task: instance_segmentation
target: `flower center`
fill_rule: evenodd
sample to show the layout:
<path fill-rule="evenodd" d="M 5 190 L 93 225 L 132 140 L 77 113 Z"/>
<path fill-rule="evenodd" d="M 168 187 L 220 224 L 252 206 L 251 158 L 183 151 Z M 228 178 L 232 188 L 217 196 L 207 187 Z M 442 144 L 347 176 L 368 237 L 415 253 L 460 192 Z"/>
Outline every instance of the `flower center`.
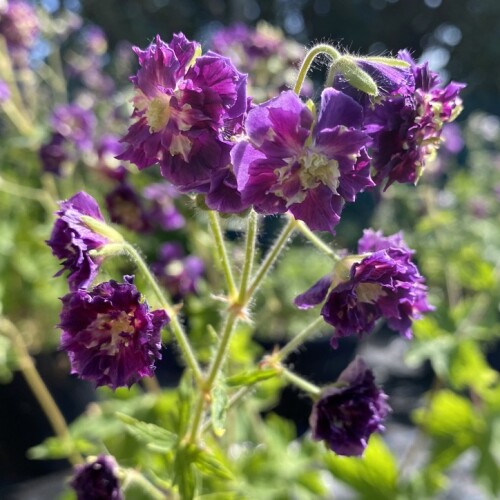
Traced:
<path fill-rule="evenodd" d="M 385 294 L 385 293 L 381 285 L 374 283 L 361 283 L 356 286 L 355 292 L 359 302 L 370 303 L 375 303 L 379 298 Z"/>
<path fill-rule="evenodd" d="M 333 159 L 329 159 L 324 155 L 314 152 L 308 151 L 297 159 L 301 167 L 299 173 L 299 178 L 304 189 L 311 189 L 315 188 L 321 183 L 329 187 L 333 193 L 337 194 L 337 190 L 339 183 L 340 174 L 338 162 Z"/>
<path fill-rule="evenodd" d="M 130 317 L 125 311 L 121 311 L 118 317 L 112 317 L 108 314 L 98 314 L 96 320 L 91 324 L 90 328 L 93 334 L 93 338 L 92 345 L 86 347 L 94 347 L 99 345 L 99 351 L 106 351 L 109 356 L 115 356 L 119 351 L 122 346 L 127 347 L 131 336 L 135 331 L 134 327 L 130 324 Z"/>
<path fill-rule="evenodd" d="M 147 108 L 146 114 L 147 122 L 150 128 L 150 132 L 158 132 L 164 128 L 169 122 L 171 112 L 170 109 L 170 95 L 162 94 L 152 99 Z"/>

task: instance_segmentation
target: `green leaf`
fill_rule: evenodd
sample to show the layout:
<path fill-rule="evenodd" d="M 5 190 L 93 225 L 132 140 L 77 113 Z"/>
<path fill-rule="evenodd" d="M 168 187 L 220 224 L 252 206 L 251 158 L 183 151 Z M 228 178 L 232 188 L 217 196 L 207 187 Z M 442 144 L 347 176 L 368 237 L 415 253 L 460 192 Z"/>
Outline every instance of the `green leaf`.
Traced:
<path fill-rule="evenodd" d="M 194 446 L 189 448 L 190 457 L 193 463 L 201 473 L 208 476 L 213 476 L 225 480 L 229 480 L 233 479 L 233 474 L 222 462 L 217 456 L 207 450 L 203 450 Z"/>
<path fill-rule="evenodd" d="M 126 472 L 126 476 L 124 480 L 122 489 L 126 500 L 165 500 L 165 494 L 159 490 L 140 473 L 132 469 L 128 469 Z"/>
<path fill-rule="evenodd" d="M 368 498 L 385 499 L 396 498 L 398 472 L 396 460 L 379 435 L 375 434 L 371 436 L 363 457 L 347 457 L 339 456 L 328 450 L 324 457 L 325 465 L 335 477 L 351 486 L 361 494 L 363 498 Z"/>
<path fill-rule="evenodd" d="M 124 414 L 117 412 L 116 414 L 117 418 L 125 424 L 128 431 L 137 439 L 141 442 L 147 445 L 147 447 L 153 450 L 161 452 L 165 452 L 169 451 L 174 447 L 178 440 L 177 435 L 169 431 L 154 424 L 143 422 Z"/>
<path fill-rule="evenodd" d="M 93 444 L 83 439 L 73 440 L 69 439 L 63 440 L 57 437 L 49 437 L 40 444 L 28 449 L 27 454 L 29 458 L 34 460 L 59 459 L 64 459 L 76 452 L 87 454 L 91 454 L 96 451 Z"/>
<path fill-rule="evenodd" d="M 226 381 L 227 385 L 231 387 L 242 386 L 249 386 L 261 381 L 267 380 L 276 376 L 280 373 L 276 368 L 266 368 L 264 369 L 258 369 L 250 371 L 246 371 L 235 375 L 230 377 Z"/>
<path fill-rule="evenodd" d="M 451 384 L 457 389 L 473 388 L 478 394 L 483 395 L 498 379 L 498 373 L 490 367 L 478 346 L 474 341 L 462 341 L 457 347 L 450 360 L 450 366 L 449 371 Z"/>
<path fill-rule="evenodd" d="M 228 403 L 228 398 L 227 389 L 224 383 L 219 379 L 211 391 L 211 422 L 214 433 L 220 438 L 225 432 L 225 426 Z"/>
<path fill-rule="evenodd" d="M 481 427 L 481 422 L 476 414 L 470 401 L 460 396 L 449 390 L 443 390 L 434 395 L 429 407 L 416 410 L 413 414 L 414 421 L 422 426 L 431 436 L 445 438 L 450 438 L 454 441 L 461 441 L 470 442 L 472 438 L 472 433 Z"/>
<path fill-rule="evenodd" d="M 174 467 L 174 484 L 176 484 L 179 490 L 180 497 L 184 500 L 189 500 L 193 499 L 198 488 L 198 484 L 197 475 L 192 463 L 192 458 L 186 448 L 182 448 L 178 450 L 175 458 Z"/>

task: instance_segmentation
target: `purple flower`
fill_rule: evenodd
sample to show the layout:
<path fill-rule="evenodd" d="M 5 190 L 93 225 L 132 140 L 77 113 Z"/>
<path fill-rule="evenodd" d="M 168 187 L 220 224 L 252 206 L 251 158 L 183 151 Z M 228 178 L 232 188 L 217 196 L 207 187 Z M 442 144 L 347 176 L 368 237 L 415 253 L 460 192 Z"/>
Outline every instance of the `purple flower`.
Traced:
<path fill-rule="evenodd" d="M 165 44 L 158 35 L 155 40 L 146 50 L 134 49 L 139 59 L 140 68 L 136 76 L 131 78 L 136 88 L 133 117 L 135 121 L 122 141 L 130 147 L 117 158 L 130 160 L 142 169 L 159 162 L 162 175 L 180 190 L 206 193 L 210 191 L 213 177 L 221 170 L 225 170 L 230 163 L 229 154 L 230 146 L 226 126 L 230 121 L 242 116 L 246 110 L 246 76 L 237 71 L 229 59 L 212 52 L 199 56 L 200 45 L 189 41 L 181 34 L 175 34 L 170 44 Z"/>
<path fill-rule="evenodd" d="M 204 265 L 202 260 L 195 256 L 190 255 L 186 257 L 184 251 L 179 243 L 166 243 L 160 248 L 159 259 L 152 265 L 152 269 L 161 284 L 167 289 L 174 300 L 179 301 L 189 294 L 197 293 L 198 283 L 204 272 Z"/>
<path fill-rule="evenodd" d="M 295 298 L 295 305 L 304 310 L 319 304 L 326 299 L 321 310 L 324 320 L 335 327 L 335 334 L 331 341 L 333 347 L 337 346 L 338 338 L 355 334 L 361 336 L 370 332 L 379 318 L 385 318 L 390 328 L 397 331 L 406 338 L 412 338 L 412 321 L 421 317 L 422 313 L 427 312 L 433 309 L 427 302 L 427 288 L 417 268 L 411 261 L 413 251 L 406 246 L 400 233 L 385 237 L 379 232 L 366 229 L 358 244 L 359 255 L 349 256 L 338 263 L 333 273 L 324 277 L 304 293 Z"/>
<path fill-rule="evenodd" d="M 54 225 L 51 236 L 47 243 L 56 257 L 63 260 L 62 264 L 63 268 L 55 276 L 62 274 L 65 270 L 69 270 L 68 282 L 71 291 L 81 288 L 86 288 L 96 276 L 102 259 L 90 257 L 89 251 L 99 248 L 109 242 L 106 238 L 87 227 L 82 220 L 82 216 L 89 216 L 99 221 L 104 221 L 97 203 L 90 195 L 82 191 L 69 199 L 59 203 L 61 209 L 57 212 L 58 218 Z"/>
<path fill-rule="evenodd" d="M 116 159 L 116 156 L 120 154 L 124 149 L 118 138 L 112 135 L 103 135 L 97 142 L 96 150 L 97 156 L 97 161 L 95 167 L 106 177 L 120 182 L 124 181 L 127 173 L 126 169 L 120 161 Z"/>
<path fill-rule="evenodd" d="M 81 149 L 86 150 L 90 149 L 92 145 L 92 137 L 96 122 L 95 117 L 92 111 L 86 110 L 76 104 L 71 104 L 67 105 L 59 105 L 54 109 L 51 120 L 52 127 L 61 135 Z"/>
<path fill-rule="evenodd" d="M 39 157 L 44 171 L 51 173 L 58 176 L 62 175 L 62 168 L 65 162 L 70 159 L 70 158 L 65 137 L 58 133 L 53 133 L 50 139 L 50 141 L 42 145 L 39 151 Z"/>
<path fill-rule="evenodd" d="M 351 456 L 358 456 L 362 455 L 367 445 L 371 433 L 384 430 L 383 422 L 390 411 L 387 401 L 387 395 L 375 384 L 373 372 L 368 369 L 361 358 L 356 357 L 340 375 L 336 384 L 324 389 L 319 398 L 315 403 L 310 418 L 313 439 L 320 441 L 324 441 L 327 446 L 338 455 Z"/>
<path fill-rule="evenodd" d="M 133 277 L 125 276 L 123 284 L 112 280 L 100 284 L 90 291 L 82 289 L 69 293 L 61 299 L 63 304 L 59 327 L 62 331 L 60 348 L 68 353 L 71 365 L 71 374 L 77 374 L 81 379 L 95 382 L 96 386 L 107 385 L 113 389 L 124 386 L 130 386 L 141 378 L 153 376 L 155 359 L 161 359 L 161 341 L 160 332 L 169 320 L 165 310 L 149 311 L 149 307 L 133 283 Z"/>
<path fill-rule="evenodd" d="M 5 11 L 0 12 L 0 33 L 5 39 L 9 49 L 16 59 L 20 58 L 24 59 L 28 52 L 34 44 L 39 31 L 39 22 L 35 10 L 29 3 L 22 0 L 8 0 Z"/>
<path fill-rule="evenodd" d="M 125 182 L 123 182 L 105 196 L 105 200 L 109 215 L 112 222 L 122 225 L 132 231 L 137 232 L 146 232 L 151 229 L 146 211 L 140 198 L 131 186 Z"/>
<path fill-rule="evenodd" d="M 151 201 L 152 207 L 149 211 L 149 218 L 157 224 L 163 229 L 168 231 L 182 228 L 185 224 L 185 219 L 175 206 L 174 201 L 179 195 L 177 190 L 170 184 L 164 182 L 152 184 L 146 187 L 143 192 L 144 197 Z"/>
<path fill-rule="evenodd" d="M 333 232 L 340 219 L 340 214 L 346 201 L 354 201 L 357 193 L 366 188 L 374 185 L 369 174 L 369 159 L 365 149 L 369 137 L 361 131 L 363 116 L 362 107 L 348 96 L 332 88 L 323 91 L 317 121 L 309 108 L 291 91 L 282 92 L 278 97 L 250 110 L 246 122 L 247 139 L 236 144 L 231 153 L 237 179 L 237 184 L 244 203 L 252 203 L 258 212 L 266 214 L 284 213 L 288 210 L 298 219 L 303 220 L 312 229 Z"/>
<path fill-rule="evenodd" d="M 118 465 L 112 456 L 101 455 L 91 462 L 83 465 L 76 465 L 73 478 L 70 484 L 75 491 L 77 496 L 77 500 L 122 500 L 123 496 L 117 476 Z"/>
<path fill-rule="evenodd" d="M 442 88 L 437 73 L 431 71 L 426 64 L 417 65 L 408 53 L 404 51 L 398 56 L 409 63 L 413 74 L 415 84 L 413 89 L 389 96 L 378 105 L 365 108 L 365 130 L 372 138 L 373 142 L 370 152 L 376 172 L 374 179 L 378 184 L 387 179 L 386 188 L 395 181 L 403 183 L 414 183 L 419 179 L 428 158 L 434 155 L 440 143 L 443 125 L 454 120 L 463 108 L 459 93 L 466 85 L 452 82 Z"/>

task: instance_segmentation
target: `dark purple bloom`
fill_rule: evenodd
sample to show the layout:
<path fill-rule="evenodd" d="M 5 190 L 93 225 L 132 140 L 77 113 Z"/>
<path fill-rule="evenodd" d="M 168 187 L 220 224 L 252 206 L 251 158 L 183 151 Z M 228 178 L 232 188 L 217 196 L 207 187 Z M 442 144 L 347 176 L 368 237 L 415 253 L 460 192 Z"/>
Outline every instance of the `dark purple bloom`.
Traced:
<path fill-rule="evenodd" d="M 131 78 L 136 88 L 133 117 L 135 119 L 123 141 L 129 145 L 128 149 L 117 158 L 130 160 L 142 169 L 159 162 L 162 175 L 181 191 L 210 192 L 213 176 L 230 164 L 228 136 L 226 126 L 230 121 L 242 116 L 246 110 L 246 76 L 237 71 L 229 59 L 212 52 L 202 55 L 199 44 L 189 41 L 181 34 L 176 34 L 170 44 L 165 44 L 158 35 L 155 40 L 146 50 L 134 49 L 139 59 L 140 68 L 136 76 Z"/>
<path fill-rule="evenodd" d="M 419 179 L 428 158 L 434 155 L 440 143 L 443 125 L 454 120 L 463 107 L 458 93 L 464 88 L 464 84 L 452 82 L 442 88 L 438 75 L 430 70 L 427 63 L 418 65 L 407 52 L 400 52 L 400 58 L 408 62 L 414 77 L 414 88 L 389 96 L 378 105 L 365 108 L 365 130 L 373 140 L 370 152 L 376 172 L 374 179 L 378 184 L 387 179 L 386 188 L 394 182 L 415 183 Z"/>
<path fill-rule="evenodd" d="M 366 230 L 358 245 L 358 255 L 349 256 L 338 263 L 333 273 L 321 279 L 306 292 L 296 297 L 295 304 L 303 310 L 319 304 L 325 300 L 321 313 L 325 321 L 335 327 L 335 334 L 331 341 L 333 347 L 337 346 L 338 338 L 355 334 L 361 336 L 370 332 L 373 328 L 376 320 L 385 318 L 389 326 L 408 339 L 412 336 L 412 321 L 421 317 L 422 313 L 427 312 L 433 309 L 427 302 L 427 288 L 417 268 L 411 261 L 413 251 L 406 246 L 400 232 L 385 238 L 380 231 Z"/>
<path fill-rule="evenodd" d="M 369 159 L 365 149 L 369 137 L 361 130 L 363 119 L 363 108 L 349 96 L 331 88 L 323 91 L 317 121 L 311 111 L 293 91 L 282 92 L 280 96 L 250 110 L 246 122 L 247 139 L 237 143 L 231 152 L 239 190 L 244 203 L 252 203 L 258 212 L 266 214 L 284 213 L 288 210 L 298 219 L 303 220 L 312 229 L 333 232 L 340 219 L 340 214 L 346 201 L 354 201 L 357 193 L 366 188 L 374 185 L 369 174 Z"/>
<path fill-rule="evenodd" d="M 96 122 L 95 117 L 92 111 L 84 109 L 76 104 L 70 104 L 68 105 L 60 105 L 55 108 L 51 119 L 51 123 L 56 132 L 63 136 L 69 141 L 74 143 L 79 149 L 87 150 L 91 148 L 92 144 L 92 137 Z"/>
<path fill-rule="evenodd" d="M 191 255 L 187 256 L 179 243 L 165 243 L 160 249 L 159 258 L 152 266 L 153 271 L 161 284 L 167 289 L 174 300 L 180 301 L 187 295 L 196 293 L 198 288 L 198 284 L 205 270 L 203 262 L 200 258 Z"/>
<path fill-rule="evenodd" d="M 69 199 L 59 203 L 60 209 L 57 213 L 58 217 L 56 221 L 50 238 L 47 242 L 56 257 L 63 260 L 62 264 L 63 268 L 55 276 L 62 274 L 65 270 L 69 270 L 68 282 L 71 291 L 87 287 L 96 276 L 101 260 L 97 258 L 91 258 L 88 251 L 100 248 L 108 242 L 106 238 L 90 229 L 82 220 L 82 216 L 89 216 L 99 221 L 104 221 L 97 203 L 90 195 L 82 191 Z"/>
<path fill-rule="evenodd" d="M 40 147 L 39 156 L 44 171 L 51 173 L 58 176 L 62 174 L 62 168 L 65 162 L 69 160 L 70 158 L 65 137 L 58 133 L 53 133 L 49 141 Z"/>
<path fill-rule="evenodd" d="M 150 200 L 152 206 L 149 210 L 149 217 L 152 223 L 156 224 L 163 229 L 168 231 L 182 228 L 185 224 L 185 219 L 175 206 L 174 201 L 179 195 L 178 191 L 168 183 L 164 182 L 149 185 L 144 189 L 143 194 L 146 199 Z"/>
<path fill-rule="evenodd" d="M 124 181 L 106 195 L 105 200 L 109 215 L 112 222 L 122 225 L 132 231 L 139 232 L 146 232 L 151 229 L 145 209 L 139 196 L 133 188 Z"/>
<path fill-rule="evenodd" d="M 372 433 L 384 430 L 383 422 L 390 411 L 387 401 L 387 396 L 375 383 L 375 379 L 372 371 L 368 369 L 361 358 L 356 357 L 340 375 L 335 385 L 325 388 L 314 405 L 310 418 L 313 439 L 320 441 L 324 441 L 327 446 L 338 455 L 351 456 L 358 456 L 362 455 L 367 445 L 369 437 Z"/>
<path fill-rule="evenodd" d="M 92 381 L 98 386 L 107 385 L 113 389 L 124 386 L 130 386 L 141 378 L 153 376 L 155 359 L 161 359 L 161 341 L 160 332 L 169 320 L 165 310 L 149 311 L 149 307 L 133 283 L 133 277 L 125 276 L 122 284 L 113 280 L 99 284 L 91 291 L 81 289 L 77 291 L 69 293 L 61 299 L 63 304 L 59 327 L 62 331 L 60 348 L 68 353 L 73 374 L 77 374 L 82 379 Z"/>
<path fill-rule="evenodd" d="M 101 455 L 96 459 L 88 464 L 76 465 L 73 478 L 70 484 L 75 491 L 77 496 L 77 500 L 121 500 L 124 498 L 120 489 L 120 485 L 117 476 L 118 465 L 112 456 Z"/>

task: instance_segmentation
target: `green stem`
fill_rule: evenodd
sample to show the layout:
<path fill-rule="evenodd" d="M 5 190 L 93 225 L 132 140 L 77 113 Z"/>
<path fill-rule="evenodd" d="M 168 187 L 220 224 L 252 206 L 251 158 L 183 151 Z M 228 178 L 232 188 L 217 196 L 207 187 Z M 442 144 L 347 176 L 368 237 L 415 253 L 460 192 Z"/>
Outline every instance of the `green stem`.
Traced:
<path fill-rule="evenodd" d="M 208 211 L 209 221 L 214 238 L 217 250 L 222 266 L 228 289 L 229 298 L 232 300 L 237 297 L 237 290 L 231 267 L 226 249 L 222 232 L 217 212 L 213 211 Z"/>
<path fill-rule="evenodd" d="M 287 369 L 283 367 L 281 374 L 284 378 L 294 385 L 298 387 L 308 393 L 314 396 L 319 396 L 321 393 L 321 389 L 317 386 L 307 381 L 301 377 Z"/>
<path fill-rule="evenodd" d="M 251 298 L 260 285 L 270 269 L 280 254 L 297 224 L 296 220 L 291 217 L 283 229 L 281 233 L 261 264 L 246 293 L 244 304 L 246 304 Z"/>
<path fill-rule="evenodd" d="M 224 361 L 230 341 L 233 330 L 237 320 L 237 313 L 231 311 L 228 315 L 220 340 L 216 354 L 209 371 L 205 384 L 205 388 L 208 393 L 210 391 L 216 379 Z"/>
<path fill-rule="evenodd" d="M 297 221 L 297 227 L 302 234 L 314 245 L 320 250 L 327 255 L 333 260 L 337 262 L 342 259 L 323 241 L 311 231 L 303 221 Z"/>
<path fill-rule="evenodd" d="M 65 441 L 70 441 L 70 433 L 65 419 L 40 375 L 27 348 L 22 336 L 13 323 L 9 320 L 5 318 L 0 318 L 1 329 L 10 339 L 17 356 L 20 371 L 45 414 L 56 436 Z M 82 463 L 83 459 L 77 451 L 73 451 L 67 459 L 74 465 Z"/>
<path fill-rule="evenodd" d="M 315 320 L 308 326 L 295 336 L 272 357 L 279 361 L 283 361 L 293 352 L 304 343 L 307 338 L 312 334 L 317 332 L 318 327 L 323 323 L 323 318 L 320 316 Z"/>
<path fill-rule="evenodd" d="M 210 395 L 213 385 L 219 374 L 219 372 L 223 365 L 234 328 L 237 321 L 237 312 L 231 309 L 226 320 L 214 360 L 213 360 L 203 387 L 203 391 L 200 395 L 195 410 L 188 441 L 192 443 L 196 442 L 199 433 L 206 401 L 209 400 Z"/>
<path fill-rule="evenodd" d="M 137 265 L 145 278 L 146 278 L 155 294 L 160 305 L 167 313 L 170 318 L 169 326 L 175 337 L 187 364 L 192 371 L 198 384 L 202 384 L 202 373 L 196 358 L 191 347 L 188 339 L 177 317 L 177 312 L 166 299 L 155 278 L 154 278 L 145 262 L 137 250 L 131 244 L 124 242 L 123 244 L 124 248 Z"/>
<path fill-rule="evenodd" d="M 32 132 L 32 128 L 31 124 L 25 117 L 18 109 L 15 105 L 13 101 L 9 99 L 2 103 L 1 106 L 5 114 L 16 128 L 21 135 L 25 136 L 29 136 Z"/>
<path fill-rule="evenodd" d="M 153 377 L 144 377 L 141 381 L 144 386 L 144 387 L 149 393 L 158 395 L 161 394 L 161 387 L 158 380 L 156 376 L 151 376 Z"/>
<path fill-rule="evenodd" d="M 334 60 L 338 59 L 340 57 L 340 53 L 333 47 L 329 45 L 325 44 L 321 44 L 312 48 L 306 55 L 302 63 L 297 79 L 296 83 L 294 87 L 294 91 L 298 96 L 311 65 L 313 61 L 317 56 L 321 54 L 325 54 Z"/>
<path fill-rule="evenodd" d="M 257 214 L 252 210 L 248 217 L 248 222 L 246 238 L 246 246 L 245 257 L 239 291 L 239 295 L 238 299 L 239 303 L 243 303 L 245 300 L 246 292 L 254 260 L 257 229 Z"/>

